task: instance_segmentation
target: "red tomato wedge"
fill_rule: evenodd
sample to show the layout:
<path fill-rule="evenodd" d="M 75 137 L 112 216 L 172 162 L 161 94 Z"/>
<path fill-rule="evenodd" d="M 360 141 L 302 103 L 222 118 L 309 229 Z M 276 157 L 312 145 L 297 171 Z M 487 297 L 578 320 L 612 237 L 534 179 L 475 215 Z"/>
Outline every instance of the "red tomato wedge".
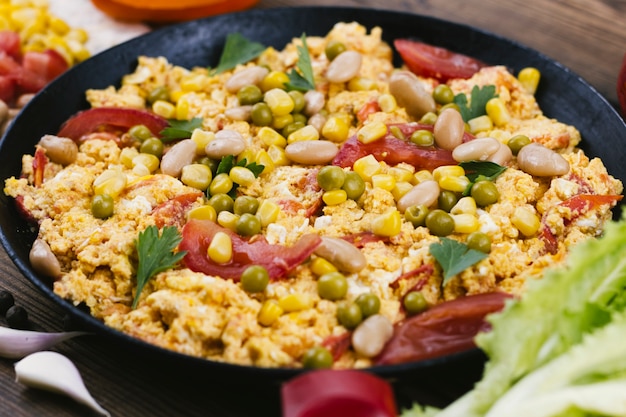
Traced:
<path fill-rule="evenodd" d="M 57 52 L 53 50 L 47 50 L 42 52 L 31 51 L 24 53 L 22 60 L 22 71 L 17 74 L 17 82 L 24 92 L 35 93 L 39 91 L 54 79 L 70 68 L 64 58 Z"/>
<path fill-rule="evenodd" d="M 271 279 L 276 279 L 282 277 L 309 257 L 320 244 L 322 239 L 316 234 L 304 234 L 293 246 L 287 247 L 268 243 L 263 236 L 259 235 L 245 241 L 241 236 L 209 220 L 191 220 L 184 226 L 182 234 L 183 238 L 178 248 L 188 252 L 183 261 L 188 268 L 194 271 L 216 276 L 232 279 L 238 281 L 246 267 L 253 265 L 260 265 L 266 268 Z M 233 256 L 230 262 L 225 264 L 219 264 L 211 260 L 207 255 L 207 249 L 215 234 L 220 231 L 229 235 L 232 241 Z"/>
<path fill-rule="evenodd" d="M 624 55 L 622 63 L 618 77 L 617 86 L 617 93 L 621 109 L 622 115 L 626 119 L 626 53 Z"/>
<path fill-rule="evenodd" d="M 474 58 L 458 53 L 453 52 L 445 48 L 438 47 L 421 42 L 405 39 L 395 39 L 394 45 L 407 67 L 414 73 L 421 76 L 434 78 L 443 82 L 453 78 L 469 78 L 479 70 L 486 65 L 486 64 Z"/>
<path fill-rule="evenodd" d="M 8 55 L 17 60 L 19 60 L 21 56 L 20 41 L 20 37 L 18 33 L 13 31 L 7 30 L 0 30 L 0 51 L 4 52 Z"/>
<path fill-rule="evenodd" d="M 61 127 L 57 135 L 63 137 L 71 138 L 76 141 L 80 140 L 85 135 L 99 131 L 119 130 L 126 132 L 130 127 L 141 124 L 145 125 L 155 136 L 160 137 L 160 132 L 168 126 L 168 120 L 149 111 L 129 108 L 103 107 L 99 107 L 83 111 L 78 113 L 66 121 Z"/>
<path fill-rule="evenodd" d="M 281 389 L 282 417 L 345 417 L 349 416 L 368 417 L 394 417 L 398 415 L 392 388 L 388 382 L 380 378 L 365 372 L 348 370 L 321 370 L 308 372 L 285 383 Z"/>
<path fill-rule="evenodd" d="M 383 351 L 376 360 L 376 365 L 384 365 L 402 363 L 433 358 L 468 350 L 475 347 L 474 338 L 479 331 L 487 331 L 491 326 L 484 320 L 487 315 L 501 310 L 510 295 L 498 292 L 462 297 L 437 305 L 422 313 L 407 319 L 395 327 L 394 334 Z"/>

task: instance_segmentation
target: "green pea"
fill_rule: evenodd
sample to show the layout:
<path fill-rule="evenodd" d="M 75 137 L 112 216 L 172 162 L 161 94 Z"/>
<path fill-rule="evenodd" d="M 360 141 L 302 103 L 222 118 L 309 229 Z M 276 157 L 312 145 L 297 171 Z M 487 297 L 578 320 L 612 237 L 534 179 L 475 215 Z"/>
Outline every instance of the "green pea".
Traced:
<path fill-rule="evenodd" d="M 150 137 L 143 141 L 140 146 L 140 152 L 142 153 L 151 154 L 159 158 L 163 155 L 164 147 L 163 142 L 159 139 L 155 137 Z"/>
<path fill-rule="evenodd" d="M 219 165 L 219 161 L 205 156 L 201 158 L 198 162 L 209 167 L 211 171 L 213 176 L 215 176 Z"/>
<path fill-rule="evenodd" d="M 236 225 L 236 231 L 239 235 L 246 236 L 253 236 L 260 233 L 261 229 L 261 223 L 259 218 L 252 214 L 248 213 L 244 213 L 238 218 Z"/>
<path fill-rule="evenodd" d="M 344 182 L 341 188 L 346 192 L 348 198 L 352 200 L 357 201 L 361 196 L 365 190 L 365 183 L 361 176 L 357 173 L 353 171 L 350 171 L 346 173 Z"/>
<path fill-rule="evenodd" d="M 344 298 L 347 293 L 348 287 L 347 281 L 344 275 L 339 272 L 330 272 L 319 277 L 317 285 L 318 293 L 321 298 L 334 301 Z"/>
<path fill-rule="evenodd" d="M 419 123 L 423 124 L 432 125 L 436 122 L 437 118 L 437 114 L 433 112 L 428 112 L 422 116 L 419 121 Z"/>
<path fill-rule="evenodd" d="M 295 90 L 292 90 L 287 93 L 291 96 L 291 97 L 294 103 L 294 108 L 291 113 L 301 113 L 304 109 L 306 105 L 306 101 L 303 93 L 299 91 Z"/>
<path fill-rule="evenodd" d="M 147 101 L 151 104 L 155 102 L 160 100 L 163 101 L 168 101 L 170 97 L 168 88 L 165 86 L 157 86 L 150 91 L 147 96 Z"/>
<path fill-rule="evenodd" d="M 325 50 L 325 54 L 327 58 L 331 61 L 347 49 L 346 45 L 340 41 L 332 40 L 327 43 Z"/>
<path fill-rule="evenodd" d="M 433 91 L 433 97 L 436 102 L 443 105 L 453 102 L 454 98 L 454 93 L 448 85 L 444 84 L 438 84 Z"/>
<path fill-rule="evenodd" d="M 471 187 L 471 196 L 479 207 L 484 207 L 497 202 L 499 197 L 499 193 L 494 183 L 490 181 L 486 180 L 478 181 Z"/>
<path fill-rule="evenodd" d="M 303 128 L 305 126 L 308 120 L 308 119 L 305 114 L 299 113 L 293 113 L 293 123 L 301 123 Z"/>
<path fill-rule="evenodd" d="M 324 369 L 331 368 L 333 364 L 333 359 L 332 355 L 329 350 L 321 346 L 316 346 L 309 349 L 303 354 L 302 359 L 302 367 L 310 369 Z"/>
<path fill-rule="evenodd" d="M 318 183 L 321 188 L 326 191 L 341 189 L 345 181 L 346 175 L 345 171 L 340 167 L 332 165 L 328 165 L 323 167 L 318 171 L 317 178 Z"/>
<path fill-rule="evenodd" d="M 292 133 L 304 127 L 305 127 L 305 122 L 301 121 L 295 121 L 293 122 L 284 127 L 281 132 L 282 136 L 286 138 Z"/>
<path fill-rule="evenodd" d="M 263 266 L 257 265 L 253 265 L 246 268 L 243 272 L 240 278 L 241 283 L 243 288 L 246 292 L 252 293 L 256 293 L 263 292 L 267 286 L 269 282 L 269 274 L 267 270 Z"/>
<path fill-rule="evenodd" d="M 340 324 L 349 329 L 353 329 L 359 325 L 363 319 L 363 315 L 361 309 L 357 304 L 353 303 L 345 303 L 337 307 L 337 318 Z"/>
<path fill-rule="evenodd" d="M 154 136 L 148 127 L 144 125 L 135 125 L 131 127 L 130 127 L 128 131 L 128 133 L 131 137 L 132 138 L 137 141 L 143 141 Z"/>
<path fill-rule="evenodd" d="M 234 201 L 233 212 L 238 215 L 242 215 L 246 213 L 254 214 L 257 212 L 259 205 L 259 200 L 251 196 L 243 195 L 237 197 Z"/>
<path fill-rule="evenodd" d="M 251 118 L 253 123 L 258 126 L 267 126 L 271 124 L 273 120 L 272 113 L 270 107 L 266 103 L 262 102 L 257 102 L 259 103 L 254 104 L 251 111 Z"/>
<path fill-rule="evenodd" d="M 409 140 L 413 143 L 419 146 L 432 146 L 434 143 L 434 135 L 431 131 L 424 129 L 418 129 L 412 133 Z"/>
<path fill-rule="evenodd" d="M 91 206 L 91 210 L 94 217 L 102 219 L 105 219 L 113 215 L 114 211 L 114 200 L 110 195 L 106 194 L 100 194 L 94 196 L 92 200 Z"/>
<path fill-rule="evenodd" d="M 443 111 L 448 108 L 452 108 L 458 111 L 460 111 L 458 104 L 452 102 L 442 106 L 439 110 L 439 114 Z"/>
<path fill-rule="evenodd" d="M 363 293 L 358 296 L 355 301 L 356 305 L 358 305 L 364 318 L 377 314 L 380 310 L 380 301 L 379 297 L 374 294 L 370 293 Z"/>
<path fill-rule="evenodd" d="M 428 304 L 422 292 L 420 291 L 411 291 L 404 296 L 403 305 L 405 309 L 409 315 L 413 315 L 422 312 L 428 308 Z"/>
<path fill-rule="evenodd" d="M 476 232 L 471 233 L 467 237 L 466 242 L 467 246 L 471 249 L 477 250 L 488 254 L 491 250 L 491 244 L 492 242 L 490 237 L 486 234 L 482 232 Z"/>
<path fill-rule="evenodd" d="M 215 194 L 208 200 L 208 204 L 212 206 L 215 210 L 217 214 L 223 211 L 227 211 L 232 212 L 234 203 L 232 198 L 226 194 Z"/>
<path fill-rule="evenodd" d="M 405 219 L 413 224 L 414 228 L 424 226 L 426 217 L 429 212 L 429 208 L 424 205 L 415 205 L 411 206 L 405 210 Z"/>
<path fill-rule="evenodd" d="M 428 213 L 425 219 L 425 226 L 429 229 L 430 233 L 436 236 L 446 236 L 450 234 L 454 231 L 454 220 L 451 215 L 444 211 L 440 209 L 435 209 Z"/>
<path fill-rule="evenodd" d="M 525 135 L 516 135 L 509 139 L 507 143 L 513 154 L 513 155 L 517 155 L 521 149 L 523 147 L 531 143 L 531 140 Z"/>
<path fill-rule="evenodd" d="M 261 101 L 263 97 L 263 94 L 261 90 L 258 86 L 252 84 L 241 87 L 237 93 L 237 97 L 241 105 L 252 105 L 257 103 Z"/>
<path fill-rule="evenodd" d="M 446 190 L 442 190 L 438 197 L 438 207 L 444 211 L 449 212 L 455 206 L 459 199 L 456 193 L 452 191 Z"/>

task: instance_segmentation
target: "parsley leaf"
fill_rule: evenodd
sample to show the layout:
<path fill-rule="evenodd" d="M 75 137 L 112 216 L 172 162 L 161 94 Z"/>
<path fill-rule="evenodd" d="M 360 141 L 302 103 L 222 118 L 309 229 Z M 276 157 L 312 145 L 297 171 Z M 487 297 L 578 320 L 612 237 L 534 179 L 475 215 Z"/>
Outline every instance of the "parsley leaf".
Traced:
<path fill-rule="evenodd" d="M 487 254 L 470 248 L 466 245 L 453 239 L 442 237 L 439 243 L 432 243 L 429 248 L 431 254 L 437 261 L 443 269 L 444 275 L 442 286 L 446 285 L 452 277 L 487 257 Z"/>
<path fill-rule="evenodd" d="M 259 56 L 266 48 L 263 44 L 256 42 L 252 42 L 239 33 L 235 32 L 228 35 L 227 36 L 223 51 L 217 67 L 212 70 L 213 75 L 218 74 L 236 67 L 237 65 L 245 63 Z"/>
<path fill-rule="evenodd" d="M 263 171 L 265 167 L 264 165 L 253 162 L 249 164 L 245 158 L 237 162 L 236 163 L 235 158 L 232 154 L 222 157 L 219 163 L 215 175 L 224 173 L 228 174 L 232 168 L 237 166 L 244 167 L 250 170 L 254 175 L 256 179 Z M 239 184 L 233 182 L 233 186 L 228 194 L 235 199 L 237 189 Z"/>
<path fill-rule="evenodd" d="M 163 129 L 160 133 L 162 137 L 162 141 L 166 143 L 176 140 L 190 138 L 194 129 L 202 127 L 202 118 L 198 117 L 194 117 L 193 119 L 189 120 L 180 120 L 172 119 L 168 120 L 169 127 Z"/>
<path fill-rule="evenodd" d="M 158 228 L 153 225 L 140 232 L 136 241 L 136 247 L 138 255 L 137 282 L 137 289 L 135 297 L 132 304 L 132 308 L 135 309 L 139 300 L 140 295 L 145 285 L 154 275 L 174 267 L 185 255 L 186 251 L 174 253 L 173 251 L 178 245 L 182 239 L 176 227 L 172 226 L 167 226 L 163 228 L 160 237 Z"/>
<path fill-rule="evenodd" d="M 471 96 L 469 102 L 465 93 L 458 94 L 454 97 L 454 101 L 458 106 L 463 119 L 466 123 L 469 120 L 486 114 L 486 109 L 485 111 L 486 104 L 490 99 L 496 97 L 496 89 L 495 85 L 489 85 L 481 87 L 475 85 L 471 91 Z"/>
<path fill-rule="evenodd" d="M 219 163 L 216 172 L 215 176 L 216 175 L 224 173 L 228 174 L 233 167 L 235 166 L 235 162 L 234 155 L 229 155 L 222 157 L 222 158 Z"/>
<path fill-rule="evenodd" d="M 494 181 L 498 176 L 504 172 L 507 168 L 491 161 L 469 161 L 460 163 L 459 165 L 464 168 L 466 177 L 473 183 L 479 180 L 485 180 Z"/>
<path fill-rule="evenodd" d="M 299 59 L 296 65 L 297 70 L 292 68 L 290 72 L 288 73 L 289 81 L 286 85 L 287 89 L 304 91 L 316 89 L 315 88 L 314 76 L 305 33 L 301 35 L 302 45 L 297 46 L 298 55 Z"/>

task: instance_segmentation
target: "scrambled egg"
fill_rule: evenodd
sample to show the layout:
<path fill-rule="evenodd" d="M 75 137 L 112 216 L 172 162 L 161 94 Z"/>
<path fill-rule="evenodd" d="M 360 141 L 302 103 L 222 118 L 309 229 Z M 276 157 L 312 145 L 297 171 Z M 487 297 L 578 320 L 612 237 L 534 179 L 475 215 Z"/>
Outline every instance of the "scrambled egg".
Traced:
<path fill-rule="evenodd" d="M 39 238 L 46 242 L 60 262 L 62 273 L 54 283 L 54 291 L 61 297 L 87 306 L 93 315 L 111 327 L 164 348 L 217 361 L 266 367 L 299 367 L 306 350 L 349 333 L 337 318 L 338 302 L 319 297 L 313 263 L 319 256 L 312 255 L 285 277 L 271 281 L 263 293 L 247 293 L 239 282 L 186 269 L 183 264 L 158 274 L 146 283 L 136 309 L 130 308 L 136 292 L 137 254 L 135 244 L 139 232 L 153 225 L 174 224 L 181 229 L 187 212 L 207 204 L 202 192 L 172 176 L 136 171 L 118 144 L 97 134 L 81 142 L 76 161 L 66 166 L 47 161 L 42 184 L 35 184 L 34 156 L 23 156 L 23 176 L 6 180 L 4 188 L 39 225 Z M 600 204 L 579 212 L 563 203 L 578 195 L 620 195 L 623 184 L 609 175 L 599 158 L 590 159 L 576 147 L 581 139 L 576 128 L 545 117 L 531 93 L 503 66 L 485 67 L 468 79 L 451 79 L 448 84 L 455 94 L 469 94 L 474 86 L 493 85 L 511 116 L 507 124 L 475 133 L 479 137 L 493 137 L 504 143 L 519 133 L 561 154 L 569 164 L 569 173 L 554 177 L 537 177 L 520 170 L 514 157 L 495 182 L 500 197 L 496 203 L 476 209 L 477 230 L 489 236 L 492 245 L 487 257 L 443 283 L 442 270 L 428 249 L 440 240 L 424 226 L 415 227 L 403 218 L 398 234 L 365 239 L 358 246 L 366 261 L 364 269 L 346 275 L 349 289 L 343 299 L 352 301 L 361 294 L 374 293 L 381 301 L 380 313 L 396 324 L 408 315 L 402 305 L 403 296 L 417 285 L 430 306 L 462 296 L 498 291 L 521 295 L 526 281 L 538 277 L 544 268 L 561 263 L 571 245 L 600 234 L 604 223 L 611 217 L 611 204 Z M 171 93 L 175 118 L 201 117 L 204 131 L 235 130 L 245 139 L 247 148 L 238 158 L 267 164 L 266 169 L 253 183 L 238 187 L 237 193 L 276 203 L 282 209 L 275 220 L 261 229 L 269 244 L 290 246 L 307 233 L 336 237 L 371 237 L 372 221 L 396 207 L 401 190 L 376 187 L 368 180 L 364 192 L 356 201 L 349 199 L 334 205 L 322 203 L 323 193 L 315 179 L 320 166 L 295 165 L 261 139 L 258 125 L 228 117 L 227 110 L 239 107 L 237 96 L 224 86 L 233 74 L 259 64 L 277 71 L 289 71 L 297 62 L 301 39 L 294 39 L 282 52 L 269 48 L 254 61 L 214 76 L 205 68 L 186 69 L 170 64 L 164 57 L 139 57 L 137 70 L 125 77 L 121 86 L 86 92 L 92 106 L 147 108 L 149 92 L 164 85 Z M 381 29 L 375 28 L 369 34 L 358 23 L 340 23 L 325 37 L 307 38 L 317 89 L 325 95 L 325 114 L 345 114 L 350 121 L 347 137 L 355 135 L 363 124 L 381 121 L 387 124 L 414 122 L 403 107 L 375 111 L 362 122 L 355 117 L 359 110 L 389 91 L 387 82 L 394 71 L 391 48 L 381 40 Z M 323 78 L 329 63 L 323 48 L 333 39 L 363 56 L 357 80 L 370 87 L 350 87 L 350 83 L 330 83 Z M 107 219 L 95 218 L 91 209 L 95 180 L 107 169 L 125 176 L 127 184 L 115 199 L 115 213 Z M 381 161 L 379 170 L 414 186 L 421 174 L 406 162 L 393 167 Z M 521 206 L 543 225 L 529 236 L 523 234 L 511 219 Z M 348 348 L 334 364 L 336 368 L 369 367 L 373 361 Z M 269 324 L 259 323 L 260 309 L 270 299 L 283 311 Z M 158 210 L 178 197 L 192 195 L 190 203 L 168 211 Z M 435 80 L 421 78 L 423 86 L 430 93 L 437 84 Z M 454 233 L 448 237 L 464 242 L 468 233 Z M 548 251 L 544 230 L 557 244 Z M 287 296 L 298 302 L 289 306 Z"/>

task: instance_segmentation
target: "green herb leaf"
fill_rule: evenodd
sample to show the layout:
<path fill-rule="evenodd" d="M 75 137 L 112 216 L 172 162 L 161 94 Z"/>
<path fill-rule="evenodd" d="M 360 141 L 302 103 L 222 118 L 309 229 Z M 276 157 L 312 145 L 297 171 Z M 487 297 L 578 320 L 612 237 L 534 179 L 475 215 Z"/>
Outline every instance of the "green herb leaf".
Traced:
<path fill-rule="evenodd" d="M 229 155 L 222 157 L 222 158 L 219 163 L 216 171 L 216 175 L 224 173 L 228 174 L 232 168 L 233 167 L 235 166 L 235 162 L 234 155 Z"/>
<path fill-rule="evenodd" d="M 253 162 L 245 166 L 251 171 L 252 171 L 256 178 L 260 177 L 259 176 L 263 171 L 265 167 L 265 166 L 261 164 L 257 164 L 256 162 Z"/>
<path fill-rule="evenodd" d="M 472 182 L 475 182 L 479 179 L 492 181 L 494 180 L 507 169 L 507 168 L 496 163 L 488 161 L 470 161 L 460 163 L 459 165 L 464 168 L 466 177 Z"/>
<path fill-rule="evenodd" d="M 196 128 L 201 128 L 203 119 L 199 117 L 195 117 L 190 120 L 178 120 L 174 119 L 168 120 L 169 126 L 161 131 L 160 133 L 162 137 L 161 140 L 166 143 L 176 140 L 182 139 L 186 139 L 191 137 L 193 132 Z"/>
<path fill-rule="evenodd" d="M 435 258 L 442 268 L 444 273 L 444 278 L 442 286 L 446 285 L 452 277 L 487 257 L 487 254 L 470 248 L 465 244 L 449 238 L 440 238 L 440 242 L 431 244 L 429 248 L 431 255 Z"/>
<path fill-rule="evenodd" d="M 236 67 L 237 65 L 245 63 L 259 56 L 266 48 L 263 44 L 256 42 L 252 42 L 239 33 L 232 33 L 227 36 L 224 48 L 217 67 L 212 70 L 212 74 L 218 74 Z"/>
<path fill-rule="evenodd" d="M 314 76 L 305 33 L 301 35 L 302 45 L 297 46 L 298 56 L 299 58 L 296 66 L 297 70 L 293 69 L 288 73 L 289 81 L 286 85 L 288 90 L 295 90 L 306 91 L 315 89 Z"/>
<path fill-rule="evenodd" d="M 495 85 L 490 85 L 479 87 L 475 85 L 471 91 L 471 97 L 468 104 L 467 94 L 463 93 L 457 94 L 454 98 L 454 102 L 458 105 L 462 117 L 465 122 L 469 120 L 486 114 L 486 109 L 485 111 L 486 104 L 490 99 L 496 97 L 496 89 Z"/>
<path fill-rule="evenodd" d="M 137 284 L 137 289 L 135 297 L 133 301 L 132 308 L 136 308 L 141 293 L 145 285 L 154 275 L 174 267 L 185 255 L 187 251 L 173 252 L 182 239 L 176 227 L 172 226 L 167 226 L 162 229 L 160 237 L 158 228 L 153 225 L 140 232 L 136 241 L 136 248 L 138 255 Z"/>

